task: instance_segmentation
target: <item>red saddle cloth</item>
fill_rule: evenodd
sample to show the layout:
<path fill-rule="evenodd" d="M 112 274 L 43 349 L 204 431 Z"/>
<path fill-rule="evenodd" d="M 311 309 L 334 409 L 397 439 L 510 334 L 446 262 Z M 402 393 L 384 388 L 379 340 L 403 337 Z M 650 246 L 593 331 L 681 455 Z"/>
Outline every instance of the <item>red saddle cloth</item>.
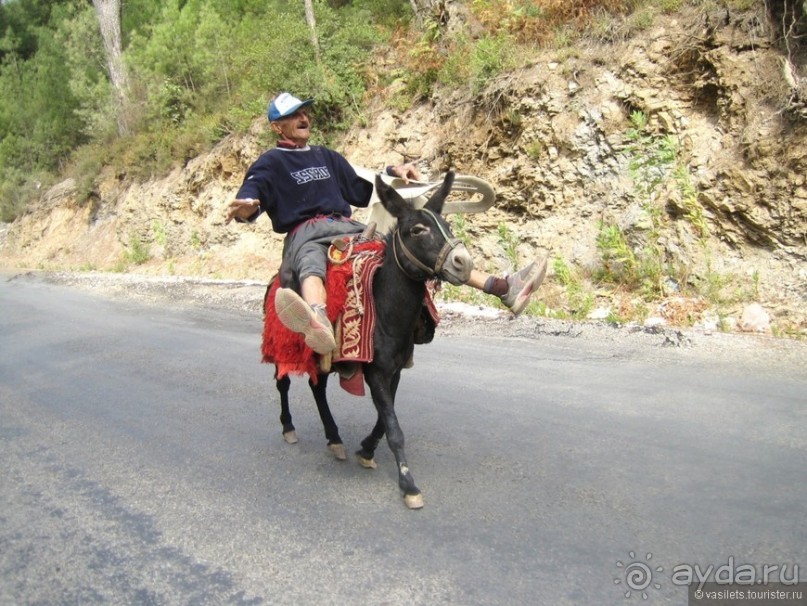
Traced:
<path fill-rule="evenodd" d="M 355 395 L 364 395 L 363 375 L 361 371 L 361 363 L 373 361 L 373 337 L 376 321 L 375 305 L 372 293 L 373 276 L 384 260 L 385 243 L 377 240 L 363 242 L 355 243 L 343 254 L 331 247 L 331 259 L 326 276 L 327 316 L 335 328 L 337 348 L 333 355 L 332 363 L 352 369 L 350 376 L 340 373 L 342 388 Z M 262 347 L 262 362 L 276 364 L 278 378 L 291 374 L 308 375 L 315 384 L 320 373 L 317 354 L 304 344 L 304 337 L 286 328 L 278 319 L 274 304 L 275 293 L 279 287 L 279 281 L 276 277 L 270 283 L 264 305 L 265 311 Z M 427 288 L 426 306 L 434 326 L 438 324 L 438 316 Z M 334 262 L 335 255 L 344 257 Z"/>

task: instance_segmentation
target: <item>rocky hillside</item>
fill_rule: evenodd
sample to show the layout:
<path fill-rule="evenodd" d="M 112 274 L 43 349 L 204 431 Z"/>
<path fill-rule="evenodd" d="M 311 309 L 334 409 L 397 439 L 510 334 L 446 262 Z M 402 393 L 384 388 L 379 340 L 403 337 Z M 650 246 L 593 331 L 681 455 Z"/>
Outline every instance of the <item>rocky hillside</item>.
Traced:
<path fill-rule="evenodd" d="M 638 36 L 543 53 L 521 69 L 499 76 L 478 94 L 448 89 L 403 113 L 384 108 L 395 87 L 378 91 L 363 125 L 348 133 L 339 147 L 353 163 L 371 168 L 415 158 L 424 174 L 434 178 L 449 168 L 486 179 L 497 190 L 497 204 L 491 211 L 462 218 L 454 225 L 472 244 L 481 265 L 499 273 L 538 255 L 550 255 L 554 262 L 537 313 L 768 331 L 794 335 L 807 333 L 807 117 L 805 83 L 793 74 L 805 68 L 774 46 L 763 15 L 723 12 L 716 14 L 691 13 L 660 17 Z M 226 205 L 239 186 L 244 171 L 266 143 L 266 121 L 260 117 L 247 137 L 228 137 L 207 154 L 164 177 L 140 183 L 109 173 L 99 182 L 95 203 L 79 205 L 70 179 L 45 193 L 33 210 L 10 226 L 2 239 L 0 262 L 8 268 L 76 269 L 266 279 L 276 270 L 281 242 L 265 219 L 249 226 L 222 223 Z M 748 320 L 750 303 L 762 304 L 756 319 Z"/>

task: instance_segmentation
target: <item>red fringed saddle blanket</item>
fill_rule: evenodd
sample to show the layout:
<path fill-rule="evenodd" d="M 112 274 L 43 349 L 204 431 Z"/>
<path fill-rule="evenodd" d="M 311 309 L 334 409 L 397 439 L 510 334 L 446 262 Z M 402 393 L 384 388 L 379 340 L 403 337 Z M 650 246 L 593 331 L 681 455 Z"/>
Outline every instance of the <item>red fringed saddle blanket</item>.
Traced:
<path fill-rule="evenodd" d="M 349 367 L 354 373 L 340 375 L 342 387 L 355 395 L 364 395 L 363 376 L 360 363 L 373 361 L 373 338 L 376 321 L 375 304 L 372 293 L 372 286 L 375 273 L 382 264 L 386 246 L 382 241 L 373 240 L 362 242 L 354 241 L 344 254 L 332 247 L 329 257 L 343 257 L 329 264 L 326 281 L 327 303 L 327 314 L 335 329 L 337 348 L 331 361 L 338 366 Z M 265 314 L 262 347 L 262 362 L 276 364 L 278 378 L 291 374 L 307 374 L 316 383 L 319 372 L 318 356 L 306 346 L 302 336 L 287 329 L 278 319 L 274 304 L 275 293 L 280 286 L 277 276 L 269 285 L 264 305 Z M 428 288 L 425 304 L 432 322 L 435 327 L 439 320 Z"/>

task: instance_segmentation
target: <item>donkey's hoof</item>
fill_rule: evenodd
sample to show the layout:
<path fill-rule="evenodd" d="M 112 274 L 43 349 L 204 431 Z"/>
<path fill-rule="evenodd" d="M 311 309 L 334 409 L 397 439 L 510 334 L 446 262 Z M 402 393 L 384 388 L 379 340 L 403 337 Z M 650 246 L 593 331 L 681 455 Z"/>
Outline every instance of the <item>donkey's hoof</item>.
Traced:
<path fill-rule="evenodd" d="M 335 443 L 333 444 L 329 444 L 328 447 L 336 459 L 342 461 L 347 459 L 346 451 L 344 445 L 340 443 Z"/>
<path fill-rule="evenodd" d="M 377 469 L 377 465 L 374 459 L 367 459 L 358 454 L 358 461 L 361 466 L 367 469 Z"/>
<path fill-rule="evenodd" d="M 421 509 L 424 505 L 424 500 L 422 494 L 417 494 L 411 495 L 407 494 L 403 496 L 406 506 L 410 509 Z"/>
<path fill-rule="evenodd" d="M 283 437 L 286 442 L 290 444 L 297 444 L 298 440 L 295 429 L 284 433 L 283 432 Z"/>

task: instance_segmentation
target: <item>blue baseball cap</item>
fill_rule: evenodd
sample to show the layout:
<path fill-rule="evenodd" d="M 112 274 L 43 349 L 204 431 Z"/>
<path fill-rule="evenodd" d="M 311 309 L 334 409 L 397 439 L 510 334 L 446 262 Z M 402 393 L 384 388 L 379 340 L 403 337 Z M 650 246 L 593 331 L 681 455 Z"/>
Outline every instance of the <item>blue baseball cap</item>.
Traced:
<path fill-rule="evenodd" d="M 313 103 L 315 99 L 310 99 L 303 101 L 287 92 L 283 92 L 273 99 L 270 103 L 268 109 L 268 117 L 269 121 L 275 121 L 289 116 L 295 113 L 296 111 Z"/>

